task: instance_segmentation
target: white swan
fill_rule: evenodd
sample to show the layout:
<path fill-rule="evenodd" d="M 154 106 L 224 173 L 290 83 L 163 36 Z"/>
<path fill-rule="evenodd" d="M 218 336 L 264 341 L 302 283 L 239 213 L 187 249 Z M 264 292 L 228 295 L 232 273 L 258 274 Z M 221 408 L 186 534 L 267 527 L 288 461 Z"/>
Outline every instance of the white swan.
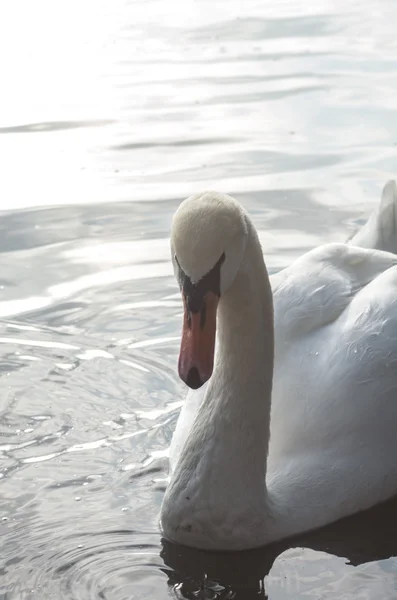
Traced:
<path fill-rule="evenodd" d="M 211 192 L 192 197 L 181 204 L 173 219 L 171 246 L 175 270 L 181 286 L 185 310 L 179 369 L 180 376 L 194 389 L 209 379 L 202 388 L 190 391 L 181 413 L 171 447 L 171 479 L 162 502 L 161 519 L 164 536 L 179 543 L 200 548 L 235 550 L 255 547 L 321 526 L 374 505 L 397 494 L 397 256 L 383 250 L 397 250 L 396 218 L 397 188 L 395 182 L 386 184 L 381 205 L 349 244 L 327 244 L 307 253 L 282 272 L 272 277 L 270 286 L 257 234 L 246 212 L 233 198 Z M 216 324 L 217 328 L 215 365 L 211 376 Z M 274 307 L 274 338 L 273 329 L 272 290 Z"/>

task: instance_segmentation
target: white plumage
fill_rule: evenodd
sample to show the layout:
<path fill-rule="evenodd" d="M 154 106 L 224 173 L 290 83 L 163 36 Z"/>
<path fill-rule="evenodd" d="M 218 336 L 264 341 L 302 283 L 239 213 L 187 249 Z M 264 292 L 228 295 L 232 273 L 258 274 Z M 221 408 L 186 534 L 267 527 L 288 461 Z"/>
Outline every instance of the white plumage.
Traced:
<path fill-rule="evenodd" d="M 256 231 L 242 207 L 234 199 L 211 192 L 185 200 L 175 214 L 172 232 L 172 251 L 185 271 L 196 281 L 205 275 L 224 251 L 226 259 L 221 268 L 221 295 L 219 303 L 215 366 L 211 379 L 201 389 L 189 391 L 171 445 L 171 479 L 164 498 L 161 517 L 164 534 L 176 542 L 201 548 L 234 550 L 255 547 L 317 527 L 375 505 L 397 493 L 397 255 L 396 211 L 397 187 L 393 181 L 385 186 L 382 202 L 359 233 L 346 244 L 328 244 L 310 251 L 284 270 L 270 278 L 274 309 L 274 342 L 270 287 Z"/>

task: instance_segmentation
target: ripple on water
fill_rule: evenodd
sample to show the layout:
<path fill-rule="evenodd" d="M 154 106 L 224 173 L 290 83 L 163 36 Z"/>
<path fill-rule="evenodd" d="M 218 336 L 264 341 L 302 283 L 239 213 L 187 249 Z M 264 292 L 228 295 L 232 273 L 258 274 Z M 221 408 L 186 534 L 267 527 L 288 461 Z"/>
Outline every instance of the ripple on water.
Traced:
<path fill-rule="evenodd" d="M 168 336 L 152 337 L 150 344 L 135 348 L 132 339 L 100 339 L 94 336 L 62 334 L 54 328 L 22 326 L 4 322 L 0 337 L 1 348 L 19 368 L 8 370 L 9 395 L 2 398 L 0 469 L 2 500 L 0 507 L 2 550 L 0 593 L 5 598 L 101 598 L 122 600 L 152 593 L 159 598 L 159 584 L 161 560 L 158 552 L 159 536 L 157 519 L 167 444 L 169 440 L 169 421 L 174 420 L 181 389 L 173 374 L 173 364 L 177 350 L 174 339 Z"/>
<path fill-rule="evenodd" d="M 158 551 L 158 536 L 148 533 L 138 533 L 132 530 L 95 532 L 85 535 L 63 536 L 61 542 L 46 543 L 37 554 L 7 561 L 2 570 L 3 575 L 8 575 L 8 586 L 0 586 L 0 590 L 8 600 L 39 598 L 62 598 L 62 600 L 125 600 L 144 596 L 160 598 L 167 597 L 166 592 L 159 594 L 159 589 L 166 587 L 157 580 L 165 578 L 161 571 L 162 563 Z"/>

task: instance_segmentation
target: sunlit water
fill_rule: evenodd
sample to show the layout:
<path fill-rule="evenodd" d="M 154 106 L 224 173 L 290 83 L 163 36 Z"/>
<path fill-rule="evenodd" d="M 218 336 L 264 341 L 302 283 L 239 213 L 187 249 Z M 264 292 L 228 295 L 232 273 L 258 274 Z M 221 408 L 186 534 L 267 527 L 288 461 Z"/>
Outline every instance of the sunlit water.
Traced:
<path fill-rule="evenodd" d="M 397 174 L 397 40 L 395 29 L 397 10 L 394 0 L 376 2 L 220 1 L 93 0 L 66 2 L 16 0 L 1 7 L 2 87 L 0 105 L 0 294 L 0 550 L 0 600 L 40 598 L 124 600 L 134 598 L 252 598 L 267 594 L 273 600 L 328 598 L 394 600 L 397 596 L 397 506 L 396 502 L 309 536 L 264 551 L 228 556 L 199 553 L 161 543 L 158 516 L 167 470 L 167 448 L 185 391 L 175 372 L 182 307 L 169 262 L 168 241 L 171 216 L 183 197 L 208 187 L 235 194 L 248 209 L 258 227 L 270 271 L 278 270 L 306 250 L 322 242 L 346 239 L 377 202 L 383 182 Z"/>

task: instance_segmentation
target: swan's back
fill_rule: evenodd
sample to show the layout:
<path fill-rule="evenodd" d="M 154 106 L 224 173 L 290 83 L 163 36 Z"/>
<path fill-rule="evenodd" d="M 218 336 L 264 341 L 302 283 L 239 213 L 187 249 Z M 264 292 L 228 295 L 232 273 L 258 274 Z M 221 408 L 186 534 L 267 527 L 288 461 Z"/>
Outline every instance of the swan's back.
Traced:
<path fill-rule="evenodd" d="M 366 497 L 373 504 L 396 492 L 397 462 L 396 428 L 397 421 L 397 258 L 394 254 L 344 245 L 329 245 L 307 254 L 287 269 L 274 292 L 276 343 L 275 370 L 272 403 L 271 434 L 269 454 L 269 476 L 284 482 L 289 468 L 293 480 L 294 462 L 299 461 L 300 476 L 295 491 L 297 503 L 310 487 L 317 502 L 319 490 L 323 496 L 320 501 L 331 508 L 339 503 L 352 503 L 351 512 L 365 508 Z"/>

